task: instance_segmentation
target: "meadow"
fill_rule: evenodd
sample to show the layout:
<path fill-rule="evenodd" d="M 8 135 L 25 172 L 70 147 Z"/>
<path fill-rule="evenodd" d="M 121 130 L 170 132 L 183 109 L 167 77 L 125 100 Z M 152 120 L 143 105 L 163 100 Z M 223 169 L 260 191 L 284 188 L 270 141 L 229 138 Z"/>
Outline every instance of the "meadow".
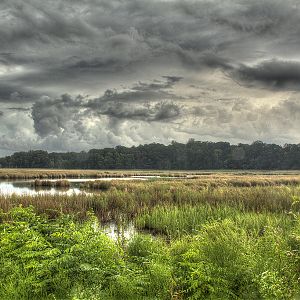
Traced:
<path fill-rule="evenodd" d="M 220 170 L 216 171 L 208 170 L 204 170 L 198 171 L 194 170 L 178 171 L 174 170 L 170 171 L 166 170 L 102 170 L 76 169 L 55 169 L 41 168 L 37 169 L 27 168 L 0 168 L 0 179 L 4 180 L 9 179 L 45 179 L 78 178 L 111 178 L 109 177 L 119 178 L 133 176 L 151 176 L 174 177 L 184 177 L 188 176 L 190 177 L 206 175 L 220 176 L 226 174 L 231 176 L 238 175 L 267 175 L 295 176 L 299 176 L 299 171 L 295 170 L 282 171 L 261 170 L 263 171 L 256 170 L 250 171 L 252 170 Z"/>
<path fill-rule="evenodd" d="M 300 177 L 298 172 L 276 173 L 218 172 L 193 172 L 190 178 L 178 179 L 191 174 L 187 172 L 180 173 L 176 178 L 155 178 L 145 181 L 125 181 L 113 180 L 109 182 L 100 180 L 83 183 L 80 189 L 94 192 L 77 195 L 0 196 L 0 299 L 163 299 L 297 299 L 300 295 Z M 112 222 L 122 231 L 129 224 L 135 225 L 135 231 L 130 238 L 121 237 L 114 239 L 105 234 L 103 225 Z"/>
<path fill-rule="evenodd" d="M 188 175 L 199 174 L 199 172 L 195 171 L 187 171 L 183 172 L 179 171 L 171 171 L 158 170 L 154 171 L 142 170 L 99 170 L 77 169 L 31 169 L 23 168 L 25 169 L 15 168 L 0 168 L 0 179 L 50 179 L 73 178 L 119 178 L 133 176 L 152 176 L 175 177 L 179 177 Z M 212 171 L 206 171 L 206 172 L 210 173 Z"/>

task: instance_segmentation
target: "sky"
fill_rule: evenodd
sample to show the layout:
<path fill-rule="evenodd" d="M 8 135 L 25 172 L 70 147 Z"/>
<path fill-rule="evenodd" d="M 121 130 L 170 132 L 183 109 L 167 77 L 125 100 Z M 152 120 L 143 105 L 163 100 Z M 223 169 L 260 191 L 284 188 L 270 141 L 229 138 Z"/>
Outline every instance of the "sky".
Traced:
<path fill-rule="evenodd" d="M 51 151 L 79 151 L 120 145 L 129 146 L 155 142 L 168 144 L 172 141 L 187 142 L 190 138 L 203 141 L 227 141 L 233 143 L 251 143 L 257 140 L 276 144 L 300 143 L 300 2 L 296 0 L 150 0 L 1 0 L 0 5 L 0 156 L 7 155 L 13 152 L 40 149 Z"/>

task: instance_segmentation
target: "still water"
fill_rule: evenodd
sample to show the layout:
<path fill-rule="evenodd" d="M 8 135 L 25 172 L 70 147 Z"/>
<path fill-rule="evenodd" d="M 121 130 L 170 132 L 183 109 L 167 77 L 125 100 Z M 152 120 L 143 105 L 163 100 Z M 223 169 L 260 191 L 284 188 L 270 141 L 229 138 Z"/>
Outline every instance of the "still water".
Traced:
<path fill-rule="evenodd" d="M 32 180 L 0 181 L 0 194 L 8 196 L 13 194 L 18 195 L 31 195 L 46 194 L 55 195 L 59 194 L 63 195 L 86 194 L 91 194 L 87 192 L 79 189 L 79 184 L 87 181 L 91 181 L 100 180 L 100 179 L 90 178 L 86 178 L 82 179 L 66 179 L 71 183 L 70 188 L 58 188 L 54 187 L 50 188 L 46 187 L 38 187 L 38 188 L 31 186 Z M 112 180 L 146 180 L 149 178 L 143 177 L 139 177 L 133 176 L 135 177 L 117 178 L 101 178 L 101 180 L 109 181 Z M 58 181 L 56 179 L 48 181 Z"/>
<path fill-rule="evenodd" d="M 14 194 L 23 196 L 43 194 L 58 195 L 56 194 L 65 195 L 84 194 L 86 195 L 91 194 L 97 191 L 87 192 L 79 189 L 79 184 L 88 181 L 100 180 L 99 179 L 89 178 L 84 179 L 66 179 L 71 183 L 70 188 L 65 188 L 63 189 L 51 187 L 53 188 L 42 187 L 36 188 L 31 185 L 34 180 L 18 180 L 0 181 L 0 195 L 10 196 Z M 99 229 L 103 231 L 104 233 L 117 242 L 123 243 L 131 239 L 135 235 L 136 231 L 135 227 L 132 223 L 124 224 L 121 226 L 113 222 L 110 223 L 102 224 Z M 101 178 L 101 180 L 145 180 L 150 179 L 143 177 L 131 177 L 126 178 Z M 57 179 L 53 179 L 55 180 L 50 181 L 57 181 Z"/>

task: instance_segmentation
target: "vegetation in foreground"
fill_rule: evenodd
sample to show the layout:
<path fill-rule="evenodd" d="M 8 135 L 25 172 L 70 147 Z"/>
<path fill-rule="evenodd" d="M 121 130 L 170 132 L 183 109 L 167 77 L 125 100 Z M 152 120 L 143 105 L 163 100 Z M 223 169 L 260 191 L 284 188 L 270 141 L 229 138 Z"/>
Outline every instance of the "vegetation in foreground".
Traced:
<path fill-rule="evenodd" d="M 119 183 L 91 196 L 75 196 L 0 197 L 1 212 L 0 217 L 0 299 L 154 299 L 296 299 L 300 294 L 300 185 L 278 186 L 264 186 L 200 185 L 198 181 L 154 181 L 148 182 Z M 99 221 L 103 222 L 114 220 L 125 226 L 130 219 L 140 231 L 128 240 L 113 240 L 104 233 Z"/>
<path fill-rule="evenodd" d="M 90 189 L 93 184 L 93 190 L 87 190 L 87 194 L 73 195 L 59 195 L 39 194 L 25 197 L 16 195 L 6 196 L 0 194 L 0 209 L 6 212 L 12 208 L 21 204 L 24 208 L 33 205 L 39 213 L 45 213 L 52 217 L 54 217 L 61 212 L 74 215 L 78 219 L 85 219 L 87 211 L 93 211 L 101 222 L 115 222 L 132 220 L 144 213 L 150 212 L 157 207 L 164 207 L 189 205 L 194 206 L 202 204 L 208 204 L 214 207 L 218 205 L 226 205 L 230 207 L 240 207 L 246 211 L 261 212 L 265 211 L 276 212 L 290 211 L 293 204 L 293 198 L 299 194 L 299 177 L 276 177 L 272 179 L 263 177 L 253 177 L 249 176 L 229 178 L 225 177 L 210 177 L 201 179 L 179 180 L 122 181 L 118 181 L 86 183 Z"/>

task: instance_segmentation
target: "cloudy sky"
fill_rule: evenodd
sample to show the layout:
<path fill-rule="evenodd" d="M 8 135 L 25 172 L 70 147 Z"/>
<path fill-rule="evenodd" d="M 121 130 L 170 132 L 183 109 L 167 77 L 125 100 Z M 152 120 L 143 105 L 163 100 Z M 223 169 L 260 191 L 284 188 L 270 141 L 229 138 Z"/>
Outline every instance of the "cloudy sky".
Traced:
<path fill-rule="evenodd" d="M 0 155 L 31 149 L 45 149 L 49 151 L 78 151 L 120 145 L 128 146 L 154 142 L 169 144 L 172 140 L 185 142 L 190 138 L 207 141 L 251 142 L 258 140 L 282 144 L 300 143 L 300 1 L 293 0 L 127 0 L 1 0 L 0 5 Z"/>

